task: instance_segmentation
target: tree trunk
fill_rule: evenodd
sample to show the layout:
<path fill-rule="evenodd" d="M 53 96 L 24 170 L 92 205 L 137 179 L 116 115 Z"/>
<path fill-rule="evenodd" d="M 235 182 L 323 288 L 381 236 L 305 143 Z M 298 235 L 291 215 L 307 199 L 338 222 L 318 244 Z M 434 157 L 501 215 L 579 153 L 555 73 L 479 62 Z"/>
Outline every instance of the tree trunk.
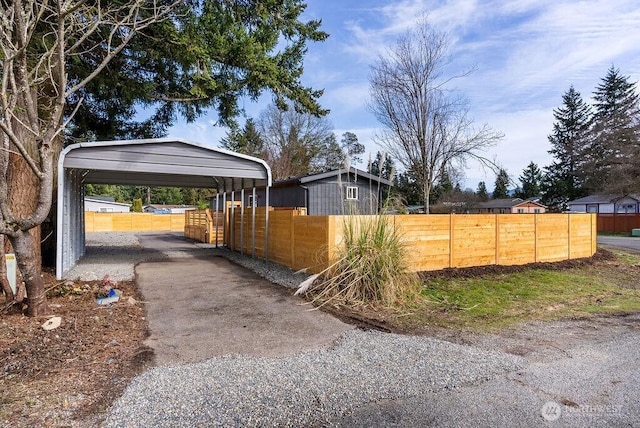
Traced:
<path fill-rule="evenodd" d="M 38 203 L 39 181 L 22 156 L 13 153 L 10 155 L 7 181 L 8 189 L 9 205 L 13 213 L 16 218 L 22 218 L 28 216 L 34 211 Z M 38 226 L 30 231 L 33 237 L 34 246 L 33 251 L 39 270 L 41 266 L 40 235 L 40 228 Z M 35 153 L 37 158 L 37 148 L 34 143 L 33 145 L 26 145 L 31 149 L 31 153 Z"/>
<path fill-rule="evenodd" d="M 423 188 L 424 206 L 425 214 L 429 214 L 430 206 L 430 191 L 431 189 L 428 183 L 425 181 Z"/>
<path fill-rule="evenodd" d="M 44 283 L 42 279 L 39 261 L 33 251 L 36 244 L 32 235 L 27 231 L 18 231 L 15 237 L 9 237 L 18 261 L 18 267 L 20 271 L 27 288 L 27 305 L 28 303 L 27 315 L 31 317 L 45 315 L 49 313 L 49 309 L 46 303 L 46 297 Z"/>

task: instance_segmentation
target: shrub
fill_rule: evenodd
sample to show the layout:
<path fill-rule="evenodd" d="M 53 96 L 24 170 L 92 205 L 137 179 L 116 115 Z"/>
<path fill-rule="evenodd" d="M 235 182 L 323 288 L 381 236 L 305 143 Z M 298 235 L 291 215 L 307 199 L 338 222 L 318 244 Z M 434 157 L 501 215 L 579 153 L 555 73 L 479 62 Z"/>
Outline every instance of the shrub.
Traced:
<path fill-rule="evenodd" d="M 329 302 L 351 306 L 378 304 L 391 307 L 417 299 L 420 293 L 420 287 L 417 275 L 409 271 L 406 262 L 405 248 L 392 222 L 392 217 L 385 215 L 374 215 L 372 216 L 346 216 L 343 225 L 343 240 L 336 252 L 336 257 L 330 266 L 314 278 L 302 285 L 296 294 L 307 294 L 311 301 L 323 305 Z"/>

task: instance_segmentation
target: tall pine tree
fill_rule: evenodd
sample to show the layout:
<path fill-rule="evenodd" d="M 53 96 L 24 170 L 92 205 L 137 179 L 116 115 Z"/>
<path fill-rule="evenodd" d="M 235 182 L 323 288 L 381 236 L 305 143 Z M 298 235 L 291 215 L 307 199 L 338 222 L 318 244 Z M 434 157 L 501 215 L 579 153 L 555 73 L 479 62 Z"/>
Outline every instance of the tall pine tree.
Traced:
<path fill-rule="evenodd" d="M 542 179 L 542 173 L 538 165 L 531 161 L 530 164 L 524 169 L 522 174 L 519 178 L 521 185 L 520 191 L 519 191 L 517 196 L 523 199 L 540 196 L 540 187 Z"/>
<path fill-rule="evenodd" d="M 619 70 L 612 66 L 594 92 L 594 116 L 593 139 L 586 158 L 585 170 L 588 174 L 586 185 L 591 192 L 597 192 L 621 194 L 637 193 L 640 189 L 640 112 L 639 97 L 636 92 L 635 83 L 631 83 L 628 77 L 622 76 Z"/>
<path fill-rule="evenodd" d="M 544 203 L 564 211 L 567 202 L 585 196 L 584 182 L 586 178 L 583 169 L 587 150 L 590 144 L 592 119 L 591 108 L 583 100 L 580 93 L 572 85 L 562 97 L 563 105 L 553 111 L 555 121 L 552 134 L 547 137 L 553 148 L 549 152 L 554 158 L 552 164 L 546 167 L 541 187 Z"/>
<path fill-rule="evenodd" d="M 484 181 L 482 181 L 478 183 L 478 187 L 476 193 L 477 196 L 481 202 L 486 202 L 489 198 L 487 189 L 486 184 Z"/>
<path fill-rule="evenodd" d="M 233 124 L 225 137 L 221 141 L 220 146 L 225 149 L 244 154 L 256 157 L 264 157 L 264 143 L 257 129 L 254 120 L 250 118 L 246 121 L 242 130 L 238 129 L 237 125 Z"/>
<path fill-rule="evenodd" d="M 493 199 L 503 199 L 508 198 L 508 187 L 510 180 L 508 173 L 505 169 L 500 169 L 498 174 L 496 178 L 494 190 L 492 196 Z"/>

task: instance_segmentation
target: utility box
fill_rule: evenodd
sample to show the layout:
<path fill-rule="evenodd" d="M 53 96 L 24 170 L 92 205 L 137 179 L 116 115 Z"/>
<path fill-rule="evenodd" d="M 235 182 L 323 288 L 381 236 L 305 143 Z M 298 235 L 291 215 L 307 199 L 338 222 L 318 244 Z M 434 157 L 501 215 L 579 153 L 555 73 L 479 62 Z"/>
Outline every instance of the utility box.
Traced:
<path fill-rule="evenodd" d="M 12 290 L 15 295 L 16 291 L 16 284 L 17 266 L 15 254 L 11 253 L 5 255 L 5 262 L 7 270 L 7 275 L 8 281 Z"/>

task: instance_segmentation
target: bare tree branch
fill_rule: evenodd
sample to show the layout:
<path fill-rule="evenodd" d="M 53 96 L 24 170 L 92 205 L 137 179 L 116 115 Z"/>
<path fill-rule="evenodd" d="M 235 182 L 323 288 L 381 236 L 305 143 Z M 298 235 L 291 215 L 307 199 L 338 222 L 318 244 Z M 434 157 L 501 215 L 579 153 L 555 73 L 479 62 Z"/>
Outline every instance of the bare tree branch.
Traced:
<path fill-rule="evenodd" d="M 482 154 L 488 148 L 494 145 L 503 136 L 486 126 L 474 131 L 472 122 L 468 117 L 467 101 L 462 96 L 456 96 L 446 88 L 454 80 L 469 75 L 472 70 L 449 76 L 443 74 L 450 61 L 447 36 L 422 22 L 416 30 L 401 37 L 386 56 L 381 56 L 371 68 L 370 86 L 371 100 L 369 108 L 386 129 L 376 137 L 378 143 L 382 146 L 409 171 L 416 174 L 422 188 L 425 212 L 429 213 L 429 197 L 432 187 L 444 171 L 455 165 L 464 166 L 465 161 L 473 159 L 489 166 L 493 163 Z"/>

